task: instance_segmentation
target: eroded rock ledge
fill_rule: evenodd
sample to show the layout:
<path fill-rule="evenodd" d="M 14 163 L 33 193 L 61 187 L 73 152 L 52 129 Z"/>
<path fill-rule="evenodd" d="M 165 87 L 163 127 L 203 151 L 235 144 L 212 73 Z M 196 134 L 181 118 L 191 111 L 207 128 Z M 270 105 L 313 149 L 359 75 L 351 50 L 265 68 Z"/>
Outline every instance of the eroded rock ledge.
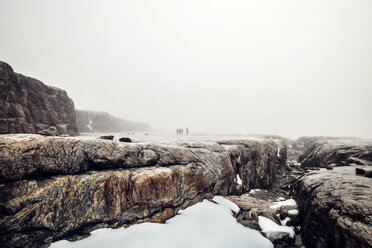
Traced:
<path fill-rule="evenodd" d="M 300 157 L 301 165 L 305 167 L 325 167 L 329 170 L 324 169 L 316 170 L 308 173 L 299 179 L 294 185 L 293 192 L 300 209 L 300 217 L 302 224 L 302 233 L 307 247 L 372 247 L 372 179 L 363 174 L 359 175 L 356 174 L 356 168 L 363 168 L 363 171 L 370 171 L 372 159 L 372 141 L 363 139 L 347 138 L 308 137 L 299 139 L 294 146 L 303 147 L 304 151 Z"/>
<path fill-rule="evenodd" d="M 317 171 L 308 174 L 300 179 L 295 185 L 294 194 L 297 202 L 299 206 L 302 223 L 302 231 L 307 247 L 372 247 L 372 179 L 365 177 L 355 175 L 355 167 L 350 166 L 348 167 L 342 166 L 330 171 Z"/>
<path fill-rule="evenodd" d="M 94 229 L 102 227 L 118 227 L 148 221 L 163 222 L 176 214 L 179 210 L 217 194 L 225 195 L 243 191 L 254 187 L 269 188 L 274 179 L 278 148 L 274 142 L 267 140 L 223 141 L 216 143 L 186 143 L 172 146 L 168 145 L 131 143 L 118 143 L 113 141 L 72 138 L 44 137 L 37 135 L 2 135 L 0 139 L 0 239 L 1 247 L 46 247 L 53 241 L 65 238 L 80 238 Z M 243 183 L 238 185 L 236 179 L 238 173 Z"/>

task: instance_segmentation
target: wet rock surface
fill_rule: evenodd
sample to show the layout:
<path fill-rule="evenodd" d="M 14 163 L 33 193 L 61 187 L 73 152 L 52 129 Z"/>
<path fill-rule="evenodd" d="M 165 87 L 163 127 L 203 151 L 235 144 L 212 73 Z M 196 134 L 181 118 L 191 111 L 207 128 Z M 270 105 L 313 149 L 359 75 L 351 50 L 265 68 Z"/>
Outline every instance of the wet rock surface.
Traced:
<path fill-rule="evenodd" d="M 61 239 L 75 239 L 86 237 L 90 231 L 103 227 L 119 227 L 148 221 L 163 222 L 173 216 L 180 210 L 216 194 L 227 195 L 239 191 L 236 176 L 239 172 L 245 188 L 254 187 L 269 188 L 273 184 L 277 160 L 277 146 L 273 141 L 265 140 L 235 141 L 225 141 L 218 143 L 199 142 L 174 145 L 123 143 L 107 140 L 52 137 L 37 135 L 1 135 L 0 140 L 0 227 L 0 239 L 1 247 L 47 247 L 51 242 Z"/>
<path fill-rule="evenodd" d="M 65 91 L 54 87 L 48 86 L 37 80 L 14 72 L 12 68 L 7 64 L 0 61 L 0 134 L 15 133 L 36 133 L 51 126 L 55 126 L 60 134 L 77 135 L 78 131 L 75 122 L 75 109 L 74 104 Z"/>
<path fill-rule="evenodd" d="M 372 247 L 372 179 L 355 175 L 355 167 L 349 166 L 345 167 L 338 167 L 333 170 L 322 170 L 309 173 L 301 178 L 295 184 L 294 194 L 300 209 L 300 216 L 302 224 L 302 232 L 307 247 Z M 365 168 L 371 168 L 369 165 Z"/>

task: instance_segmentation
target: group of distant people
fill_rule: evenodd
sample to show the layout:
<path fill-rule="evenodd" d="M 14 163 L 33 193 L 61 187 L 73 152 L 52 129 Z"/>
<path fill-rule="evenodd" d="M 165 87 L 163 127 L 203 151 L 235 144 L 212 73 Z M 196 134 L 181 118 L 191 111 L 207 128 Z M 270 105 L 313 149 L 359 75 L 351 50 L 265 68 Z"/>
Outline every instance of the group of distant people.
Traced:
<path fill-rule="evenodd" d="M 182 135 L 184 132 L 184 129 L 182 128 L 177 128 L 176 131 L 177 135 Z M 190 134 L 189 133 L 189 129 L 187 127 L 185 130 L 186 131 L 186 135 Z"/>

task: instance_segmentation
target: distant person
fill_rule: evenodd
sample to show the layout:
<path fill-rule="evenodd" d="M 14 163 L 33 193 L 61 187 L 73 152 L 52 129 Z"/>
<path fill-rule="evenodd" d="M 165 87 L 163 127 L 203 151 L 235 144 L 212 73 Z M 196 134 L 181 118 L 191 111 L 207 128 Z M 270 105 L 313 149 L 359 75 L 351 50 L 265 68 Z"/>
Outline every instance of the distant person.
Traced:
<path fill-rule="evenodd" d="M 186 129 L 186 135 L 190 134 L 189 133 L 189 129 L 187 127 Z"/>

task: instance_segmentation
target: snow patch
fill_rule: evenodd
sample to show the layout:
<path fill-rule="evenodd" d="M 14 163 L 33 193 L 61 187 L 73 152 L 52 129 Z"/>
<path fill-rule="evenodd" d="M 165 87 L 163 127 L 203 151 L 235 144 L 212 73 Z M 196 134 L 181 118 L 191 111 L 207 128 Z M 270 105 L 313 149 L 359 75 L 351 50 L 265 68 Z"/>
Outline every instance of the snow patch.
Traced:
<path fill-rule="evenodd" d="M 288 199 L 288 200 L 277 202 L 276 202 L 272 205 L 270 207 L 271 209 L 275 209 L 280 207 L 283 206 L 293 206 L 297 207 L 297 204 L 295 200 L 293 199 Z"/>
<path fill-rule="evenodd" d="M 280 201 L 284 201 L 286 199 L 284 197 L 280 197 L 275 201 L 279 202 Z"/>
<path fill-rule="evenodd" d="M 267 238 L 276 240 L 274 239 L 279 239 L 283 237 L 288 234 L 290 238 L 294 238 L 295 233 L 293 229 L 293 228 L 286 226 L 282 226 L 277 224 L 271 220 L 265 217 L 259 215 L 258 219 L 258 223 L 260 227 Z"/>
<path fill-rule="evenodd" d="M 293 216 L 295 215 L 299 215 L 297 214 L 299 213 L 297 209 L 292 209 L 294 210 L 290 210 L 289 209 L 288 214 Z"/>
<path fill-rule="evenodd" d="M 240 210 L 239 206 L 231 201 L 221 196 L 214 196 L 212 200 L 216 202 L 220 205 L 226 207 L 230 210 L 236 212 L 237 214 Z"/>
<path fill-rule="evenodd" d="M 281 224 L 282 226 L 286 226 L 287 222 L 290 221 L 290 217 L 287 217 L 283 220 L 281 220 Z"/>
<path fill-rule="evenodd" d="M 237 177 L 237 184 L 239 185 L 243 184 L 242 183 L 241 179 L 238 173 L 236 177 Z"/>
<path fill-rule="evenodd" d="M 152 223 L 145 223 L 133 225 L 127 228 L 110 229 L 106 228 L 93 231 L 90 237 L 75 242 L 71 242 L 64 240 L 52 243 L 51 248 L 125 248 L 188 248 L 190 247 L 203 248 L 207 247 L 220 248 L 232 247 L 237 248 L 274 248 L 273 244 L 256 230 L 250 229 L 238 223 L 231 213 L 236 207 L 229 201 L 220 196 L 213 198 L 218 204 L 205 200 L 179 212 L 179 214 L 167 221 L 166 224 Z"/>

